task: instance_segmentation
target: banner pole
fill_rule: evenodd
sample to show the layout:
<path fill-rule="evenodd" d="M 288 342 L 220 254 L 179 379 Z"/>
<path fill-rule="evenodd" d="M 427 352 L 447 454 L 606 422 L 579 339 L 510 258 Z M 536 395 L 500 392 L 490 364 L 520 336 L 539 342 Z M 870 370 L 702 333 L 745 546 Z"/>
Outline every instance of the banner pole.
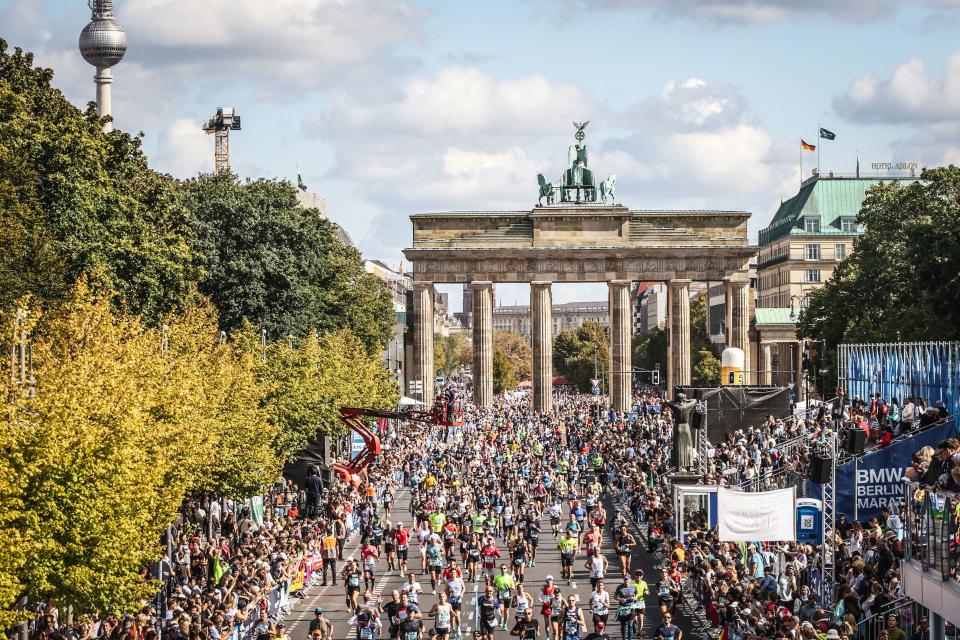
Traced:
<path fill-rule="evenodd" d="M 858 468 L 859 458 L 855 456 L 853 460 L 853 486 L 854 490 L 853 495 L 853 521 L 858 521 Z"/>

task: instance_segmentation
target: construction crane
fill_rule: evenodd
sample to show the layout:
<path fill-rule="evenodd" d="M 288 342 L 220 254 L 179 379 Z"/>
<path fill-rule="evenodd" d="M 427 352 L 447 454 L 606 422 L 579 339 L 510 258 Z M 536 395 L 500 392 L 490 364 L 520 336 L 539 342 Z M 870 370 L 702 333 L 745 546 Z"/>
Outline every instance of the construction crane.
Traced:
<path fill-rule="evenodd" d="M 219 107 L 216 112 L 215 116 L 206 122 L 202 129 L 207 133 L 215 135 L 215 173 L 230 173 L 229 148 L 229 131 L 241 129 L 241 120 L 232 107 Z"/>

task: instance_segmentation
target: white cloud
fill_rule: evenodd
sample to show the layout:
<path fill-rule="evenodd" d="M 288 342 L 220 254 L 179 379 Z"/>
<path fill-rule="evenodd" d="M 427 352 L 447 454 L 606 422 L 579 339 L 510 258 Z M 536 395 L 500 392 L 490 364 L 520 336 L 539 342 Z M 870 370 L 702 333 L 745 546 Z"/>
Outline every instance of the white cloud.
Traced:
<path fill-rule="evenodd" d="M 200 3 L 187 0 L 126 0 L 117 16 L 130 35 L 132 59 L 148 59 L 156 66 L 185 67 L 206 75 L 228 78 L 242 76 L 257 77 L 261 88 L 287 92 L 323 87 L 335 82 L 349 80 L 362 70 L 364 82 L 376 80 L 377 69 L 389 70 L 394 47 L 418 39 L 420 26 L 427 13 L 405 0 L 206 0 Z"/>
<path fill-rule="evenodd" d="M 960 50 L 947 57 L 942 76 L 936 77 L 930 75 L 920 59 L 907 60 L 895 68 L 887 78 L 878 78 L 875 74 L 866 73 L 854 79 L 845 93 L 834 98 L 834 107 L 840 115 L 855 123 L 898 125 L 899 134 L 890 145 L 891 159 L 899 161 L 917 161 L 923 166 L 935 166 L 960 163 Z"/>
<path fill-rule="evenodd" d="M 831 18 L 851 21 L 874 20 L 895 17 L 904 4 L 896 0 L 633 0 L 569 0 L 568 4 L 583 8 L 598 8 L 612 10 L 637 10 L 648 11 L 661 18 L 687 19 L 695 21 L 724 24 L 763 24 L 780 22 L 799 17 L 823 14 Z M 949 14 L 957 9 L 956 0 L 915 0 L 915 4 L 943 14 Z"/>
<path fill-rule="evenodd" d="M 852 120 L 861 122 L 890 123 L 942 122 L 955 120 L 960 106 L 960 52 L 955 52 L 947 60 L 943 78 L 930 78 L 921 59 L 912 59 L 898 66 L 887 79 L 879 79 L 871 73 L 864 74 L 853 80 L 847 91 L 834 99 L 834 105 L 838 113 Z"/>
<path fill-rule="evenodd" d="M 192 177 L 201 172 L 211 172 L 213 168 L 213 138 L 201 130 L 201 123 L 188 118 L 176 120 L 162 130 L 158 137 L 157 152 L 151 159 L 151 166 L 160 171 L 182 178 Z"/>

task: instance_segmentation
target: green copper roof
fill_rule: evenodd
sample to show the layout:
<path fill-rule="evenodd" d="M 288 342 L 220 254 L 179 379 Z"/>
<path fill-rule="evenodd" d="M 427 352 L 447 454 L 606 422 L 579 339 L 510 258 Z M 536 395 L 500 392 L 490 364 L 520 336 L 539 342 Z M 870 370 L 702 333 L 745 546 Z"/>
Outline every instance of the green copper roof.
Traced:
<path fill-rule="evenodd" d="M 812 217 L 820 220 L 820 235 L 851 235 L 851 232 L 842 232 L 841 218 L 855 218 L 860 210 L 867 191 L 877 184 L 894 180 L 913 180 L 917 178 L 873 178 L 819 177 L 805 182 L 797 194 L 782 203 L 770 224 L 767 228 L 760 231 L 759 240 L 760 245 L 765 245 L 788 235 L 810 235 L 805 230 L 805 220 Z"/>
<path fill-rule="evenodd" d="M 763 308 L 759 307 L 755 309 L 755 322 L 757 326 L 794 324 L 794 320 L 790 320 L 790 308 Z"/>

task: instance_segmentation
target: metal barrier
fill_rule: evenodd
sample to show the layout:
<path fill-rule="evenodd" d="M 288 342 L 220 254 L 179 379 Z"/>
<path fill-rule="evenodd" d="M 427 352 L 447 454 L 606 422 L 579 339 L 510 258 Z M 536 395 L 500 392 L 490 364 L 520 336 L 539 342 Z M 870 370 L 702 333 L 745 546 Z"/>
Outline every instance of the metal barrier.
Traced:
<path fill-rule="evenodd" d="M 939 572 L 941 580 L 957 579 L 958 569 L 958 554 L 955 549 L 960 529 L 960 519 L 957 512 L 960 507 L 960 497 L 954 492 L 923 486 L 916 482 L 907 481 L 906 536 L 905 557 L 920 563 L 924 571 Z"/>
<path fill-rule="evenodd" d="M 920 616 L 928 614 L 926 609 L 908 597 L 904 596 L 887 604 L 878 611 L 863 619 L 858 623 L 855 635 L 855 640 L 876 640 L 883 629 L 887 628 L 887 620 L 890 615 L 896 615 L 898 622 L 898 626 L 902 629 L 911 629 Z M 919 638 L 915 640 L 924 640 Z"/>

